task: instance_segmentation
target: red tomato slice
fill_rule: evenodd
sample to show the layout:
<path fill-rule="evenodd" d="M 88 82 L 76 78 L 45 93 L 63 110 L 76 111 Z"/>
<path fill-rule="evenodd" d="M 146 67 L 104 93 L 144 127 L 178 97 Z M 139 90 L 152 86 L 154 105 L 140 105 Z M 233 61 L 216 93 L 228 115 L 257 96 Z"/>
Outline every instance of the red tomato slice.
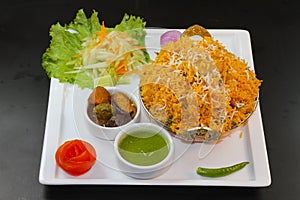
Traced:
<path fill-rule="evenodd" d="M 74 140 L 67 141 L 58 148 L 55 155 L 56 162 L 58 166 L 68 173 L 74 176 L 78 176 L 83 174 L 90 170 L 91 168 L 94 164 L 96 160 L 96 151 L 93 146 L 89 143 L 81 140 L 76 139 Z"/>

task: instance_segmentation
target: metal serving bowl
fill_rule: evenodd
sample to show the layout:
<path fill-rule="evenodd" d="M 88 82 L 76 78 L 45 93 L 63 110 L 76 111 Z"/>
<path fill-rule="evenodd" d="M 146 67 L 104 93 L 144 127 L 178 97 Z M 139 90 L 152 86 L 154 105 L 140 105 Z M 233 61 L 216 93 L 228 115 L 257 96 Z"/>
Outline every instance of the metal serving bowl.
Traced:
<path fill-rule="evenodd" d="M 195 127 L 187 130 L 180 134 L 178 134 L 174 133 L 168 125 L 161 121 L 155 118 L 146 107 L 140 95 L 139 97 L 141 102 L 141 106 L 148 119 L 151 123 L 154 123 L 162 127 L 167 130 L 170 134 L 177 138 L 181 139 L 182 141 L 191 143 L 198 142 L 202 143 L 205 142 L 209 143 L 211 142 L 215 142 L 221 138 L 222 134 L 220 132 L 210 129 L 212 128 L 206 127 Z M 247 116 L 244 121 L 243 121 L 230 129 L 229 131 L 232 131 L 239 127 L 246 125 L 252 115 L 255 111 L 257 107 L 258 103 L 258 96 L 255 104 L 254 111 Z"/>

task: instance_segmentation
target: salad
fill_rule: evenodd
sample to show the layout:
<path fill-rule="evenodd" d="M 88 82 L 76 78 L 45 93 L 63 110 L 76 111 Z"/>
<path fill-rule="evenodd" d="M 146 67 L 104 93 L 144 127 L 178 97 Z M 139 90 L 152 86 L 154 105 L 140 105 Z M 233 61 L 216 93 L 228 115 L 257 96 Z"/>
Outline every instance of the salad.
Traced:
<path fill-rule="evenodd" d="M 42 66 L 50 77 L 58 78 L 60 82 L 65 83 L 77 84 L 81 88 L 94 88 L 99 85 L 104 86 L 113 86 L 120 83 L 126 83 L 130 78 L 127 72 L 138 69 L 143 65 L 149 62 L 150 58 L 145 48 L 145 39 L 146 31 L 144 30 L 146 23 L 142 18 L 131 15 L 125 14 L 121 22 L 114 27 L 105 27 L 104 21 L 100 23 L 98 17 L 98 13 L 94 10 L 90 18 L 87 18 L 82 8 L 78 12 L 74 21 L 63 26 L 58 23 L 51 26 L 50 31 L 51 41 L 50 45 L 46 50 L 42 57 Z"/>

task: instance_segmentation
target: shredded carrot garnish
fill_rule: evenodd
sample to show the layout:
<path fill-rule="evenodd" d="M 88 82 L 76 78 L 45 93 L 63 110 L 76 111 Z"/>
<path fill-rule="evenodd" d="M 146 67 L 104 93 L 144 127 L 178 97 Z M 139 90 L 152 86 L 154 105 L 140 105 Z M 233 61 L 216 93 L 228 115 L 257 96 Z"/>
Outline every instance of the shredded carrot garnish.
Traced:
<path fill-rule="evenodd" d="M 243 132 L 240 132 L 239 138 L 242 138 L 243 136 Z"/>
<path fill-rule="evenodd" d="M 102 23 L 102 24 L 100 32 L 98 32 L 99 38 L 99 43 L 100 47 L 103 42 L 105 38 L 108 33 L 108 31 L 107 31 L 103 20 Z"/>
<path fill-rule="evenodd" d="M 136 49 L 143 50 L 147 49 L 143 46 L 132 46 Z"/>
<path fill-rule="evenodd" d="M 82 53 L 78 53 L 80 54 L 77 54 L 71 57 L 73 58 L 80 57 L 84 55 Z"/>
<path fill-rule="evenodd" d="M 121 46 L 117 46 L 115 50 L 116 53 L 120 53 L 119 52 L 121 48 Z"/>
<path fill-rule="evenodd" d="M 128 63 L 126 60 L 127 59 L 124 59 L 120 61 L 119 65 L 116 69 L 115 72 L 116 70 L 116 74 L 121 75 L 126 73 L 127 71 L 126 67 Z"/>

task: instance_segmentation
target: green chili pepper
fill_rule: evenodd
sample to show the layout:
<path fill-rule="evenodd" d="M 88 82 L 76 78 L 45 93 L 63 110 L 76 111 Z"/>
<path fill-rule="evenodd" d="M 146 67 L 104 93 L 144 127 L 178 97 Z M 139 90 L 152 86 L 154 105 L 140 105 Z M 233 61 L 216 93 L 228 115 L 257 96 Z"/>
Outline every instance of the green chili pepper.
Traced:
<path fill-rule="evenodd" d="M 245 167 L 250 162 L 242 162 L 231 166 L 219 168 L 208 168 L 198 167 L 196 173 L 202 176 L 211 177 L 219 177 L 226 176 L 235 172 Z"/>

